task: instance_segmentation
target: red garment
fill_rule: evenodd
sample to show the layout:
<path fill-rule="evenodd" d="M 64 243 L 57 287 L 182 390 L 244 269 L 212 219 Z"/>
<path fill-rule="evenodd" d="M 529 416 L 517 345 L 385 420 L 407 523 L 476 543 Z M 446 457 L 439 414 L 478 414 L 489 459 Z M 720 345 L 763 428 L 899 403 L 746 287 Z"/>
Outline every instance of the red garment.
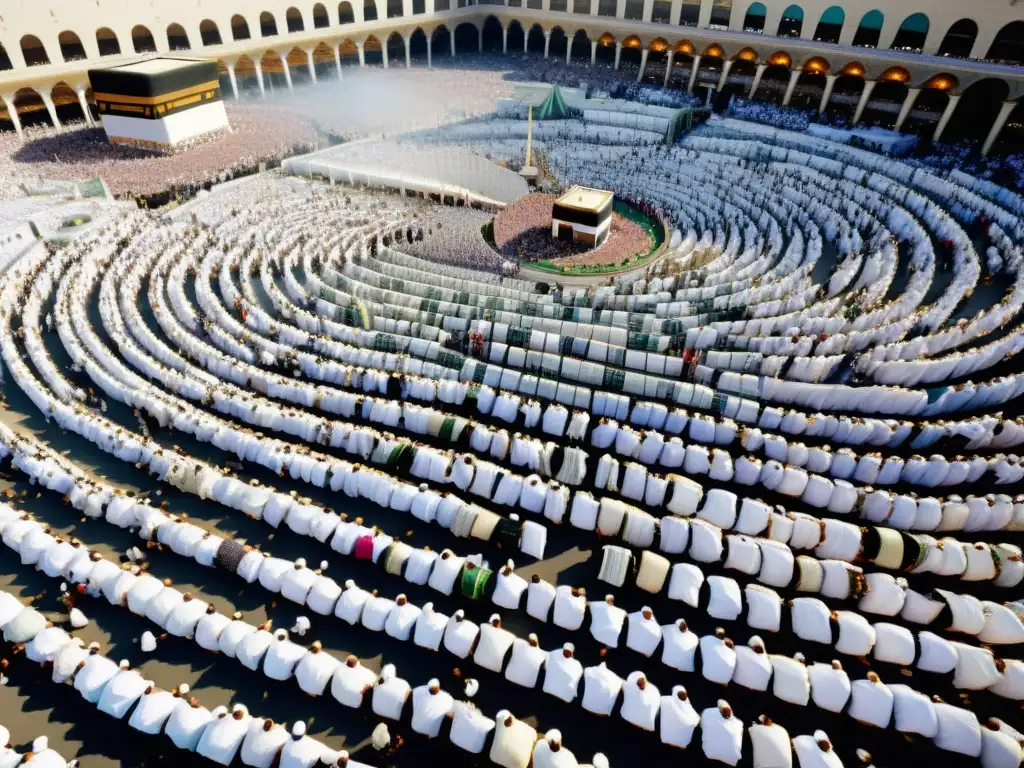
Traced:
<path fill-rule="evenodd" d="M 357 559 L 366 560 L 372 560 L 373 550 L 373 535 L 364 535 L 357 540 L 354 549 L 354 554 Z"/>

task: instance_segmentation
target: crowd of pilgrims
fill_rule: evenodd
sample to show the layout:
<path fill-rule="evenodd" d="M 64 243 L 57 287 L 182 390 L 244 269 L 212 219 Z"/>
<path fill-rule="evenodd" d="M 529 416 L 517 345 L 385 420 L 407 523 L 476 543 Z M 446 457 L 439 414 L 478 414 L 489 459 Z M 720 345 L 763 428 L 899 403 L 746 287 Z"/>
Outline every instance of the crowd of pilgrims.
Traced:
<path fill-rule="evenodd" d="M 561 741 L 577 709 L 623 722 L 636 754 L 654 747 L 699 749 L 708 760 L 766 768 L 888 764 L 913 750 L 922 759 L 978 760 L 984 768 L 1019 767 L 1024 739 L 1014 724 L 1024 692 L 1024 606 L 1013 600 L 1024 574 L 1016 533 L 1024 529 L 1024 498 L 996 491 L 1019 488 L 1024 421 L 998 412 L 1023 386 L 1017 373 L 989 373 L 1022 342 L 1001 331 L 1018 313 L 1022 200 L 962 175 L 943 178 L 850 148 L 815 147 L 798 134 L 730 121 L 716 121 L 676 147 L 546 146 L 552 172 L 648 202 L 673 228 L 671 257 L 607 286 L 536 293 L 534 284 L 443 252 L 478 243 L 450 221 L 469 212 L 368 192 L 259 177 L 202 198 L 168 215 L 135 212 L 112 218 L 64 248 L 0 242 L 0 346 L 6 377 L 52 425 L 182 494 L 311 540 L 388 578 L 386 593 L 264 551 L 213 526 L 197 524 L 152 496 L 118 488 L 23 429 L 0 423 L 0 456 L 14 472 L 95 522 L 133 532 L 144 543 L 244 582 L 244 590 L 306 611 L 291 631 L 250 623 L 159 578 L 136 562 L 113 562 L 81 540 L 64 537 L 17 505 L 0 504 L 0 538 L 19 564 L 71 586 L 74 595 L 110 603 L 152 623 L 154 633 L 181 638 L 309 695 L 367 712 L 382 723 L 371 741 L 385 753 L 409 738 L 439 738 L 504 768 L 574 768 L 592 746 Z M 307 735 L 305 723 L 276 723 L 239 705 L 208 710 L 187 689 L 160 690 L 127 661 L 117 662 L 10 594 L 0 592 L 0 624 L 11 674 L 43 663 L 53 684 L 68 684 L 98 712 L 224 765 L 361 765 Z M 379 672 L 298 638 L 340 627 L 378 633 L 463 670 L 452 692 L 435 676 L 389 663 Z M 446 530 L 452 545 L 436 552 L 345 510 L 356 502 Z M 490 712 L 475 704 L 481 685 L 537 691 L 543 732 L 506 709 Z M 594 554 L 568 584 L 516 571 L 583 542 Z M 984 277 L 1007 278 L 1006 298 L 968 318 L 955 313 Z M 219 451 L 223 464 L 194 457 L 176 446 L 171 428 Z M 249 479 L 245 465 L 268 470 L 309 495 Z M 827 242 L 840 254 L 824 285 L 813 282 Z M 50 353 L 58 344 L 72 362 L 63 368 Z M 901 262 L 911 277 L 893 289 Z M 416 604 L 402 590 L 437 598 Z M 953 278 L 932 292 L 939 271 Z M 129 424 L 108 402 L 136 415 Z"/>

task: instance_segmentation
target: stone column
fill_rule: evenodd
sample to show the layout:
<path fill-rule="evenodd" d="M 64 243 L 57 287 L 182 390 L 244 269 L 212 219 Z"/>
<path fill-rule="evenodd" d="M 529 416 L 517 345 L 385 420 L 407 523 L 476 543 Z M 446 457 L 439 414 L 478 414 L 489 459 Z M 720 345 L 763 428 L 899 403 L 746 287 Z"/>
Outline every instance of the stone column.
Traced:
<path fill-rule="evenodd" d="M 95 124 L 86 96 L 86 86 L 80 84 L 76 89 L 76 94 L 78 98 L 79 104 L 83 112 L 83 116 L 87 125 L 95 125 Z M 233 64 L 232 69 L 228 71 L 233 71 Z"/>
<path fill-rule="evenodd" d="M 696 82 L 701 60 L 701 55 L 695 55 L 693 58 L 691 71 L 687 91 L 692 94 L 694 86 Z"/>
<path fill-rule="evenodd" d="M 236 101 L 239 100 L 239 94 L 235 70 L 236 62 L 232 61 L 227 61 L 226 66 L 229 76 L 233 96 Z"/>
<path fill-rule="evenodd" d="M 13 93 L 4 93 L 0 95 L 4 102 L 10 119 L 14 125 L 15 131 L 20 139 L 23 135 L 22 128 L 18 114 L 15 105 L 15 97 Z"/>
<path fill-rule="evenodd" d="M 357 48 L 359 63 L 360 68 L 365 68 L 366 64 L 365 59 L 365 53 L 363 43 L 357 42 L 356 44 Z"/>
<path fill-rule="evenodd" d="M 649 52 L 648 48 L 644 48 L 641 53 L 641 60 L 639 72 L 637 78 L 637 83 L 641 82 L 644 74 L 648 58 Z"/>
<path fill-rule="evenodd" d="M 713 0 L 701 0 L 699 13 L 698 24 L 698 28 L 707 28 L 710 23 L 712 8 L 713 4 Z"/>
<path fill-rule="evenodd" d="M 871 94 L 877 82 L 874 80 L 866 80 L 857 106 L 853 118 L 851 125 L 855 126 L 858 124 L 867 105 Z"/>
<path fill-rule="evenodd" d="M 403 40 L 405 52 L 405 60 L 407 69 L 411 69 L 411 51 L 410 44 L 411 42 L 409 37 L 403 37 Z"/>
<path fill-rule="evenodd" d="M 731 70 L 733 64 L 733 60 L 724 60 L 723 67 L 718 83 L 717 90 L 720 91 L 724 88 Z"/>
<path fill-rule="evenodd" d="M 306 49 L 305 51 L 307 58 L 307 63 L 311 78 L 312 83 L 317 82 L 317 79 L 313 54 L 315 49 Z"/>
<path fill-rule="evenodd" d="M 524 30 L 524 45 L 523 50 L 524 54 L 528 53 L 528 49 L 529 29 Z"/>
<path fill-rule="evenodd" d="M 265 87 L 262 70 L 261 60 L 257 59 L 254 62 L 254 67 L 256 74 L 260 95 L 265 97 Z"/>
<path fill-rule="evenodd" d="M 57 114 L 55 105 L 49 92 L 41 92 L 40 94 L 45 105 L 51 120 L 54 127 L 61 127 L 61 123 Z"/>
<path fill-rule="evenodd" d="M 339 80 L 343 79 L 342 69 L 340 56 L 339 47 L 336 43 L 332 47 L 333 54 L 336 67 L 337 76 Z"/>
<path fill-rule="evenodd" d="M 503 40 L 502 45 L 502 49 L 503 55 L 507 55 L 508 51 L 508 27 L 503 27 L 502 32 L 502 36 Z"/>
<path fill-rule="evenodd" d="M 789 82 L 786 89 L 782 104 L 784 106 L 789 106 L 792 96 L 802 71 L 800 68 L 792 68 L 790 75 Z"/>
<path fill-rule="evenodd" d="M 478 54 L 483 52 L 483 25 L 478 29 Z"/>
<path fill-rule="evenodd" d="M 763 74 L 767 68 L 767 64 L 757 64 L 755 74 L 751 86 L 750 91 L 747 97 L 748 99 L 752 100 L 760 84 Z"/>
<path fill-rule="evenodd" d="M 670 79 L 674 61 L 674 50 L 670 49 L 667 56 L 666 69 L 663 81 L 663 87 L 667 87 Z"/>
<path fill-rule="evenodd" d="M 622 46 L 621 42 L 616 42 L 616 49 L 614 63 L 614 69 L 617 71 L 619 68 L 621 57 Z"/>
<path fill-rule="evenodd" d="M 283 71 L 285 76 L 286 82 L 289 92 L 293 91 L 293 85 L 289 65 L 287 59 L 287 54 L 278 53 L 282 62 Z"/>
<path fill-rule="evenodd" d="M 591 41 L 591 49 L 590 66 L 593 67 L 596 65 L 596 58 L 598 47 L 598 43 L 595 41 Z"/>
<path fill-rule="evenodd" d="M 1004 101 L 993 125 L 982 147 L 981 152 L 982 156 L 987 156 L 1002 130 L 1011 113 L 1016 105 L 1016 102 L 1010 101 Z"/>
<path fill-rule="evenodd" d="M 568 65 L 571 63 L 571 57 L 573 42 L 574 34 L 567 38 L 567 47 L 565 63 Z"/>
<path fill-rule="evenodd" d="M 450 56 L 455 59 L 456 53 L 455 43 L 454 36 L 454 30 L 449 30 L 450 52 Z"/>
<path fill-rule="evenodd" d="M 549 30 L 544 33 L 544 58 L 547 59 L 549 58 L 549 52 L 551 33 Z"/>
<path fill-rule="evenodd" d="M 826 75 L 826 82 L 822 97 L 819 106 L 819 114 L 824 114 L 827 108 L 835 83 L 839 76 L 829 74 L 831 75 Z"/>
<path fill-rule="evenodd" d="M 432 68 L 432 36 L 427 34 L 427 44 L 428 64 L 428 68 Z"/>
<path fill-rule="evenodd" d="M 961 94 L 954 94 L 949 97 L 946 107 L 938 123 L 932 138 L 933 142 L 938 143 L 961 98 Z"/>
<path fill-rule="evenodd" d="M 909 88 L 896 121 L 894 128 L 897 132 L 901 131 L 902 127 L 910 113 L 917 98 L 920 92 L 920 88 Z"/>
<path fill-rule="evenodd" d="M 381 43 L 382 61 L 384 70 L 389 68 L 389 63 L 387 47 L 386 38 L 385 41 Z"/>

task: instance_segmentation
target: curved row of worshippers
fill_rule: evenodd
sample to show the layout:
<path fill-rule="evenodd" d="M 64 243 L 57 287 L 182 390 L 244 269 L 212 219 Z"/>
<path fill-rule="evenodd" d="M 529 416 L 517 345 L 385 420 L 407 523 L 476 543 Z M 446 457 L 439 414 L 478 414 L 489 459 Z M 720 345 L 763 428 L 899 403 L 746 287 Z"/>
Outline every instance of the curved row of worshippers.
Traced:
<path fill-rule="evenodd" d="M 977 578 L 990 578 L 997 577 L 1005 580 L 1012 580 L 1013 576 L 1011 576 L 1013 569 L 1012 563 L 1018 562 L 1012 559 L 1013 555 L 1011 554 L 1012 550 L 1009 550 L 1005 553 L 1010 556 L 1006 559 L 1008 570 L 1004 572 L 1001 568 L 999 574 L 997 574 L 993 571 L 986 577 L 983 572 L 979 571 L 968 574 L 968 578 L 976 579 Z M 852 557 L 857 555 L 862 549 L 861 545 L 856 538 L 851 541 L 853 545 L 853 551 L 845 557 L 852 560 Z M 944 567 L 944 572 L 965 573 L 966 575 L 968 566 L 967 563 L 971 556 L 969 553 L 964 559 L 964 568 L 962 568 L 958 571 L 950 571 Z M 768 508 L 761 504 L 763 522 L 767 521 L 769 518 Z M 975 558 L 975 560 L 979 565 L 983 565 L 985 561 L 984 558 Z M 955 547 L 950 549 L 950 553 L 957 552 L 964 552 L 960 549 Z M 968 551 L 980 552 L 983 550 L 977 550 L 972 547 Z M 961 508 L 966 509 L 970 506 L 961 504 Z M 720 514 L 725 515 L 728 510 L 722 510 Z M 991 572 L 992 568 L 991 563 L 987 567 Z M 709 515 L 709 519 L 715 519 L 715 516 Z M 986 506 L 990 506 L 989 502 L 984 502 Z M 735 498 L 733 498 L 732 502 L 735 507 Z M 1003 506 L 1008 509 L 1009 509 L 1004 502 Z M 817 539 L 815 539 L 813 543 L 817 544 Z M 690 511 L 691 515 L 695 509 Z M 763 524 L 762 528 L 757 530 L 762 530 L 764 526 Z M 885 517 L 884 513 L 881 517 Z M 751 532 L 757 532 L 756 530 Z"/>
<path fill-rule="evenodd" d="M 281 682 L 294 677 L 303 691 L 318 697 L 327 691 L 344 706 L 360 707 L 367 692 L 376 715 L 398 721 L 411 696 L 413 731 L 437 737 L 445 718 L 461 714 L 454 699 L 433 680 L 414 689 L 388 664 L 379 677 L 350 656 L 343 664 L 315 643 L 308 649 L 291 641 L 286 631 L 248 625 L 237 614 L 230 620 L 212 607 L 150 574 L 125 569 L 72 542 L 60 541 L 34 520 L 6 506 L 0 512 L 3 542 L 17 552 L 22 563 L 85 586 L 89 593 L 145 617 L 176 637 L 193 638 L 200 647 L 234 658 L 249 669 Z M 500 673 L 509 649 L 513 649 L 504 676 L 513 682 L 532 688 L 544 668 L 543 691 L 567 702 L 575 700 L 581 679 L 584 684 L 582 707 L 597 714 L 610 715 L 622 694 L 620 717 L 642 729 L 659 732 L 663 742 L 686 748 L 698 724 L 702 724 L 702 744 L 707 756 L 734 765 L 741 757 L 743 729 L 737 722 L 722 731 L 712 708 L 698 716 L 681 685 L 665 696 L 639 671 L 622 680 L 603 663 L 584 670 L 569 644 L 548 654 L 539 649 L 535 635 L 526 642 L 504 629 L 497 615 L 480 628 L 458 615 L 440 623 L 400 597 L 394 601 L 367 594 L 350 583 L 334 612 L 340 618 L 389 635 L 434 650 L 443 643 L 447 651 Z M 802 660 L 766 655 L 759 637 L 740 650 L 719 634 L 700 641 L 704 673 L 724 662 L 715 647 L 740 652 L 733 682 L 764 691 L 773 675 L 775 696 L 804 706 L 810 700 L 831 711 L 842 711 L 849 700 L 850 717 L 885 728 L 893 717 L 899 730 L 930 736 L 941 748 L 981 758 L 985 767 L 1019 765 L 1022 747 L 999 722 L 981 726 L 972 712 L 932 700 L 904 685 L 885 686 L 874 673 L 851 684 L 838 662 L 826 666 L 811 680 Z M 54 665 L 54 671 L 77 668 L 73 685 L 85 699 L 110 716 L 125 717 L 136 702 L 153 693 L 152 684 L 127 668 L 127 662 L 93 661 L 97 647 L 86 650 L 61 628 L 50 625 L 43 615 L 5 594 L 0 599 L 0 626 L 8 643 L 28 643 L 27 658 Z M 226 734 L 202 734 L 194 744 L 199 753 L 227 765 L 241 746 L 243 763 L 266 767 L 289 740 L 282 726 L 271 739 L 272 723 L 260 723 L 247 730 L 236 724 Z M 159 706 L 137 708 L 130 723 L 144 732 L 157 733 L 179 707 L 197 707 L 170 696 Z M 473 741 L 458 745 L 479 753 L 496 722 L 465 705 L 462 712 Z M 654 617 L 646 607 L 631 622 L 628 643 L 654 650 L 659 640 L 648 627 Z M 504 755 L 499 732 L 492 745 L 490 759 L 509 768 L 526 768 L 534 738 L 518 746 L 518 755 Z M 281 594 L 303 602 L 310 594 L 294 580 L 286 587 L 287 572 L 280 581 Z M 788 733 L 768 740 L 769 756 L 784 746 L 788 757 Z M 688 652 L 684 645 L 665 651 L 683 660 Z M 223 541 L 213 560 L 230 559 Z M 728 721 L 733 717 L 720 703 L 717 714 Z M 302 562 L 295 563 L 292 573 L 306 570 Z M 161 527 L 166 530 L 185 524 L 174 522 Z M 257 570 L 265 558 L 256 557 Z"/>
<path fill-rule="evenodd" d="M 931 614 L 923 621 L 927 621 L 934 618 L 941 609 L 941 603 L 934 603 L 930 604 L 938 607 L 937 609 L 929 607 L 926 612 Z M 790 579 L 792 578 L 793 568 L 792 556 L 790 554 L 789 559 L 789 567 Z M 850 582 L 848 574 L 845 579 L 846 583 L 845 589 L 848 591 L 843 594 L 844 597 L 849 591 L 849 586 Z M 825 588 L 828 588 L 822 577 L 819 575 L 818 581 L 820 585 Z M 253 509 L 251 509 L 244 503 L 239 507 L 247 510 L 251 514 L 253 513 Z M 161 460 L 168 465 L 165 470 L 169 469 L 171 461 L 167 458 Z M 720 558 L 722 553 L 720 538 L 719 541 L 718 550 Z M 803 581 L 809 584 L 814 580 L 810 578 L 804 578 Z M 902 591 L 898 588 L 896 588 L 896 595 L 903 595 Z M 900 599 L 895 610 L 899 610 L 899 607 L 902 603 L 902 599 Z M 967 625 L 972 626 L 976 626 L 976 622 L 968 622 Z M 262 495 L 261 501 L 266 502 L 266 495 Z M 801 563 L 801 568 L 806 570 L 806 566 Z M 810 558 L 802 562 L 813 562 Z M 975 632 L 982 631 L 981 627 L 975 630 Z M 242 485 L 235 480 L 235 484 L 240 486 Z M 309 513 L 312 514 L 313 510 L 309 510 Z M 256 511 L 259 511 L 258 504 Z M 225 495 L 229 496 L 232 494 L 227 494 Z M 182 459 L 183 463 L 186 460 Z M 227 487 L 231 484 L 229 484 L 224 487 Z"/>

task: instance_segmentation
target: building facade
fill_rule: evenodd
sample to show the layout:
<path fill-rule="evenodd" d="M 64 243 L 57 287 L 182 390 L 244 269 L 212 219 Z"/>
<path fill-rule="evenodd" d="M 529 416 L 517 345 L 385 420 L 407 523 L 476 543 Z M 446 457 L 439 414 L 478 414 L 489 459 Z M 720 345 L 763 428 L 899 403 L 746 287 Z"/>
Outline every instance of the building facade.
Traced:
<path fill-rule="evenodd" d="M 913 0 L 879 8 L 872 0 L 791 3 L 755 0 L 500 0 L 361 0 L 295 5 L 293 0 L 239 3 L 238 8 L 223 0 L 197 0 L 187 6 L 164 1 L 144 5 L 128 0 L 70 3 L 60 0 L 12 0 L 0 18 L 0 100 L 13 129 L 29 121 L 55 122 L 95 114 L 86 73 L 89 68 L 156 52 L 187 51 L 219 62 L 226 94 L 238 98 L 247 88 L 255 94 L 343 73 L 344 66 L 432 64 L 434 57 L 478 50 L 509 53 L 522 50 L 592 66 L 629 67 L 638 80 L 691 90 L 707 87 L 724 93 L 847 113 L 847 117 L 940 139 L 952 122 L 991 147 L 1007 123 L 1024 122 L 1018 102 L 1024 93 L 1024 4 L 1016 0 L 980 0 L 968 9 L 947 0 Z"/>

